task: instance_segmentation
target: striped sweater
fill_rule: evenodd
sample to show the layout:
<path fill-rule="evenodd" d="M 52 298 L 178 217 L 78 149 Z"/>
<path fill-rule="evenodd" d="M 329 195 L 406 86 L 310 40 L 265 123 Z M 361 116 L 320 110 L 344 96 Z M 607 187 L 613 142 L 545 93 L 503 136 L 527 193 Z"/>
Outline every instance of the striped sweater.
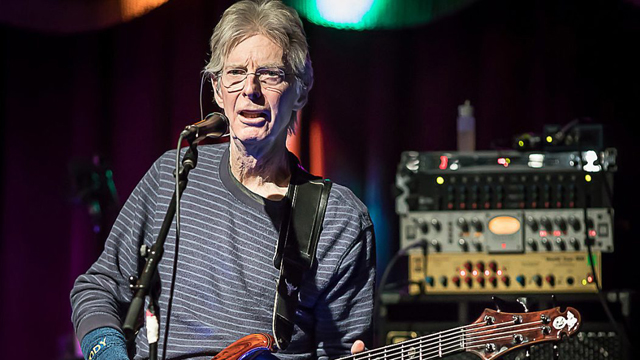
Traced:
<path fill-rule="evenodd" d="M 175 244 L 175 219 L 166 241 L 164 255 L 158 266 L 161 288 L 159 302 L 161 323 L 159 349 L 163 349 L 164 325 L 172 268 L 177 266 L 176 285 L 173 301 L 166 358 L 208 359 L 234 341 L 248 334 L 262 332 L 271 333 L 271 320 L 278 270 L 273 266 L 282 202 L 264 199 L 248 191 L 230 173 L 228 162 L 228 144 L 199 146 L 198 166 L 189 174 L 189 181 L 181 202 L 181 229 L 177 265 L 173 263 Z M 366 208 L 348 188 L 334 184 L 331 191 L 317 251 L 316 263 L 306 275 L 300 289 L 299 304 L 293 338 L 287 350 L 278 354 L 281 359 L 333 358 L 349 353 L 350 346 L 357 338 L 370 342 L 375 272 L 375 256 L 373 227 Z M 105 244 L 104 252 L 85 274 L 79 276 L 71 292 L 72 320 L 79 339 L 95 328 L 107 326 L 119 329 L 132 295 L 128 280 L 129 275 L 137 275 L 142 261 L 138 255 L 141 244 L 152 245 L 155 241 L 174 190 L 173 172 L 176 151 L 169 151 L 156 161 L 131 194 L 120 213 Z M 148 358 L 148 348 L 145 331 L 140 331 L 136 339 L 136 359 Z"/>

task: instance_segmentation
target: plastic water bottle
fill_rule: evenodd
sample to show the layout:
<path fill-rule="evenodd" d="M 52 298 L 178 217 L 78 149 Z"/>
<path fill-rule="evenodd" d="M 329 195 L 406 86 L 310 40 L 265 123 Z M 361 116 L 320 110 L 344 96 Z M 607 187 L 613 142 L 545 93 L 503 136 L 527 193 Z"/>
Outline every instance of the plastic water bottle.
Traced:
<path fill-rule="evenodd" d="M 475 119 L 473 115 L 473 108 L 467 99 L 463 105 L 458 106 L 457 131 L 457 145 L 458 151 L 475 151 Z"/>

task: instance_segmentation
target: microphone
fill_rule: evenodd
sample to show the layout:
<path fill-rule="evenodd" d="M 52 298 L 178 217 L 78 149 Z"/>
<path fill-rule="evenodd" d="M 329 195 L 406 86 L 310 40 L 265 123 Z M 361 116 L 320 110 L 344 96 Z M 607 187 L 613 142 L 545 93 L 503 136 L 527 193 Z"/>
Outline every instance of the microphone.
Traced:
<path fill-rule="evenodd" d="M 207 137 L 216 138 L 224 136 L 228 131 L 228 126 L 229 120 L 224 114 L 217 112 L 206 115 L 204 120 L 188 126 L 180 133 L 181 137 L 191 143 L 196 143 Z"/>

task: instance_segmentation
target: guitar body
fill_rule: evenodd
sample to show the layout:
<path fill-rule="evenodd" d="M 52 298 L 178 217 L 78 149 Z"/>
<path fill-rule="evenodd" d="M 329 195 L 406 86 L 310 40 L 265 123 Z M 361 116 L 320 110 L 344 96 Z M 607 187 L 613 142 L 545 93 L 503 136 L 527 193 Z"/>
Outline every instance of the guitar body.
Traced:
<path fill-rule="evenodd" d="M 275 340 L 270 334 L 261 333 L 248 335 L 234 342 L 211 359 L 214 360 L 251 360 L 258 357 L 262 359 L 277 359 L 271 353 L 276 351 Z"/>

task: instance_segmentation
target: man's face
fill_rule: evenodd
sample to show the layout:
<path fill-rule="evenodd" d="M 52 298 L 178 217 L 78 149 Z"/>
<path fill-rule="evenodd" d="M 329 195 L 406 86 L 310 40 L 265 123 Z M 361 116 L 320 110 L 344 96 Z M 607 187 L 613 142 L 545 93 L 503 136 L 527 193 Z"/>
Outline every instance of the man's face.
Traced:
<path fill-rule="evenodd" d="M 295 78 L 291 75 L 284 76 L 284 81 L 276 85 L 270 85 L 262 81 L 254 74 L 257 70 L 263 74 L 265 69 L 278 69 L 285 70 L 285 65 L 283 61 L 283 49 L 264 36 L 260 35 L 255 35 L 246 39 L 233 48 L 225 60 L 223 74 L 247 74 L 246 79 L 242 82 L 232 86 L 231 81 L 226 81 L 224 75 L 214 81 L 216 102 L 224 111 L 230 122 L 230 134 L 232 139 L 239 140 L 246 146 L 265 145 L 269 148 L 276 139 L 281 139 L 283 144 L 286 137 L 286 131 L 293 110 L 297 110 L 301 107 L 298 92 L 295 87 Z"/>

